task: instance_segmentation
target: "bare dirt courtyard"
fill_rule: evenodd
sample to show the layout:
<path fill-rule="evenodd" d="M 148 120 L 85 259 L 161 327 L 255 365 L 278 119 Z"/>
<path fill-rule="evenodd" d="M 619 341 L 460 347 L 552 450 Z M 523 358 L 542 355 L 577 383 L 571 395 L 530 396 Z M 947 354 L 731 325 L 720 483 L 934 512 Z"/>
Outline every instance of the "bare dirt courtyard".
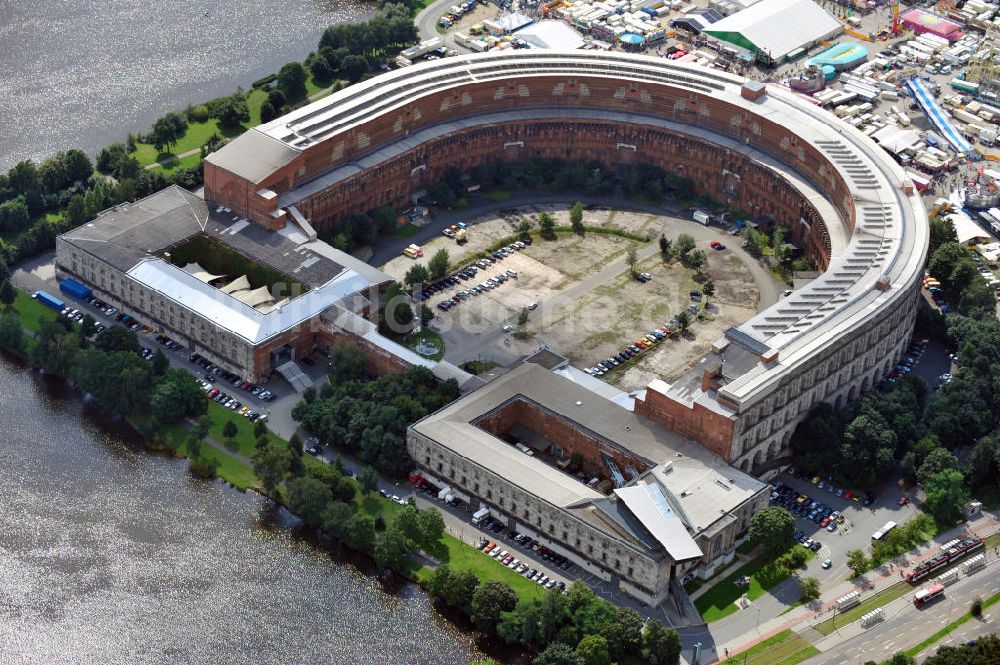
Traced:
<path fill-rule="evenodd" d="M 716 293 L 693 320 L 687 334 L 665 340 L 602 378 L 628 391 L 644 388 L 653 377 L 669 381 L 686 372 L 705 354 L 726 328 L 744 322 L 763 306 L 758 280 L 769 277 L 741 248 L 728 246 L 722 251 L 710 248 L 712 240 L 738 246 L 739 240 L 720 230 L 675 217 L 598 207 L 584 212 L 584 225 L 627 231 L 650 238 L 646 241 L 604 233 L 558 233 L 555 240 L 542 240 L 537 233 L 537 214 L 544 210 L 554 216 L 557 227 L 569 225 L 567 206 L 529 206 L 469 220 L 469 242 L 461 247 L 444 235 L 423 245 L 424 257 L 415 261 L 425 262 L 441 247 L 447 248 L 453 269 L 467 264 L 471 256 L 512 235 L 520 218 L 532 221 L 534 243 L 426 300 L 437 316 L 430 326 L 441 333 L 446 343 L 446 358 L 458 363 L 473 359 L 491 359 L 503 364 L 545 346 L 569 358 L 576 367 L 585 368 L 618 353 L 645 334 L 666 324 L 692 304 L 690 291 L 701 290 L 706 279 L 714 281 Z M 709 259 L 699 273 L 661 257 L 657 241 L 661 234 L 674 241 L 682 232 L 692 236 Z M 436 304 L 510 269 L 518 276 L 475 296 L 471 293 L 445 313 Z M 400 281 L 415 260 L 398 256 L 381 268 Z M 630 249 L 637 251 L 636 271 L 649 273 L 652 279 L 644 284 L 630 277 L 625 258 Z M 531 304 L 527 325 L 517 326 L 518 315 Z M 767 284 L 769 299 L 781 285 Z"/>

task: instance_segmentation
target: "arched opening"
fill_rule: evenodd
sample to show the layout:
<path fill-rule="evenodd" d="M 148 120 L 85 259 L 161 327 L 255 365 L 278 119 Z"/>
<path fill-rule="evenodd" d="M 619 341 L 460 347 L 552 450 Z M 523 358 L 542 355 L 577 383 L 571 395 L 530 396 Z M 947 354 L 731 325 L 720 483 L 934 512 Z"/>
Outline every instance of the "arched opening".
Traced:
<path fill-rule="evenodd" d="M 770 462 L 776 459 L 779 455 L 780 449 L 780 445 L 778 441 L 773 441 L 769 446 L 767 456 L 767 461 Z"/>
<path fill-rule="evenodd" d="M 755 453 L 753 457 L 753 461 L 751 467 L 753 469 L 759 468 L 763 460 L 763 456 L 762 452 L 759 448 Z"/>
<path fill-rule="evenodd" d="M 740 470 L 745 473 L 748 473 L 750 469 L 749 460 L 745 458 L 739 464 Z"/>
<path fill-rule="evenodd" d="M 871 388 L 872 382 L 872 377 L 866 376 L 863 381 L 862 386 L 862 393 L 868 392 Z"/>
<path fill-rule="evenodd" d="M 850 389 L 848 395 L 848 402 L 854 402 L 858 397 L 859 392 L 858 391 L 858 387 L 855 383 Z"/>

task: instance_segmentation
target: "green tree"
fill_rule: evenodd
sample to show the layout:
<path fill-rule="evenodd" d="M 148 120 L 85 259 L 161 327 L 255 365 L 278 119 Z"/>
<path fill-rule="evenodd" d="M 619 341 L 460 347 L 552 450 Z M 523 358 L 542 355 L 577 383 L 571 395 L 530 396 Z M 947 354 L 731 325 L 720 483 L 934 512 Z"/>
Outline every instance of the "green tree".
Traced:
<path fill-rule="evenodd" d="M 687 260 L 687 256 L 696 246 L 693 237 L 687 234 L 680 234 L 674 244 L 674 247 L 681 259 L 685 261 Z"/>
<path fill-rule="evenodd" d="M 397 513 L 395 518 L 394 525 L 407 540 L 409 543 L 418 544 L 421 540 L 421 535 L 418 511 L 415 506 L 406 503 Z"/>
<path fill-rule="evenodd" d="M 604 624 L 600 629 L 599 634 L 606 638 L 612 653 L 638 656 L 641 652 L 642 640 L 643 618 L 634 610 L 630 608 L 615 607 L 613 620 Z"/>
<path fill-rule="evenodd" d="M 941 282 L 943 288 L 953 293 L 958 294 L 975 278 L 978 272 L 968 250 L 962 244 L 955 242 L 941 244 L 931 257 L 928 266 L 929 272 Z"/>
<path fill-rule="evenodd" d="M 976 597 L 973 601 L 970 608 L 970 614 L 977 619 L 981 618 L 982 614 L 983 606 L 983 602 L 981 597 Z"/>
<path fill-rule="evenodd" d="M 268 431 L 266 422 L 258 419 L 254 422 L 253 429 L 253 434 L 255 438 L 261 437 L 266 435 Z M 295 431 L 289 439 L 289 446 L 301 452 L 303 448 L 300 436 Z"/>
<path fill-rule="evenodd" d="M 9 279 L 4 279 L 0 284 L 0 301 L 6 308 L 10 308 L 16 300 L 16 291 Z"/>
<path fill-rule="evenodd" d="M 636 274 L 636 267 L 638 259 L 637 252 L 635 247 L 629 247 L 625 256 L 625 263 L 629 271 L 629 275 L 633 278 Z"/>
<path fill-rule="evenodd" d="M 846 560 L 848 566 L 851 570 L 854 577 L 859 577 L 869 570 L 871 564 L 869 559 L 863 551 L 859 549 L 854 549 L 847 552 Z"/>
<path fill-rule="evenodd" d="M 306 92 L 305 84 L 307 79 L 307 75 L 301 63 L 297 62 L 288 62 L 280 70 L 277 77 L 277 83 L 279 87 L 289 100 L 297 100 L 305 96 Z"/>
<path fill-rule="evenodd" d="M 696 271 L 701 271 L 699 270 L 707 264 L 707 254 L 702 250 L 698 249 L 691 252 L 687 255 L 686 264 L 688 267 Z"/>
<path fill-rule="evenodd" d="M 0 315 L 0 347 L 10 352 L 17 354 L 24 354 L 26 347 L 26 343 L 22 324 L 19 315 L 13 311 L 8 311 Z"/>
<path fill-rule="evenodd" d="M 407 538 L 397 526 L 394 524 L 374 537 L 373 556 L 377 565 L 382 568 L 388 568 L 400 572 L 404 570 L 409 560 L 409 548 Z"/>
<path fill-rule="evenodd" d="M 409 268 L 404 277 L 404 283 L 408 285 L 423 284 L 428 283 L 431 279 L 430 273 L 425 265 L 418 263 L 416 263 Z"/>
<path fill-rule="evenodd" d="M 170 365 L 168 359 L 161 348 L 156 348 L 152 358 L 151 365 L 154 375 L 159 376 L 163 375 Z"/>
<path fill-rule="evenodd" d="M 449 265 L 449 254 L 446 248 L 441 248 L 435 252 L 428 262 L 428 269 L 431 279 L 435 280 L 443 278 L 447 274 Z"/>
<path fill-rule="evenodd" d="M 472 596 L 470 618 L 479 630 L 490 635 L 494 634 L 502 613 L 512 611 L 517 605 L 517 594 L 510 586 L 503 582 L 495 580 L 490 580 L 478 586 Z"/>
<path fill-rule="evenodd" d="M 445 523 L 441 512 L 436 507 L 429 507 L 418 512 L 418 524 L 420 536 L 418 540 L 424 549 L 430 551 L 440 542 L 445 530 Z"/>
<path fill-rule="evenodd" d="M 379 478 L 378 473 L 374 468 L 369 465 L 365 465 L 360 471 L 358 475 L 358 483 L 362 494 L 367 495 L 374 491 L 377 487 Z"/>
<path fill-rule="evenodd" d="M 321 523 L 323 513 L 327 506 L 332 500 L 332 494 L 328 486 L 320 480 L 306 475 L 288 481 L 285 494 L 289 510 L 296 514 L 308 525 L 317 525 Z"/>
<path fill-rule="evenodd" d="M 929 223 L 930 237 L 928 256 L 933 256 L 937 249 L 942 245 L 949 243 L 958 243 L 958 237 L 953 222 L 948 218 L 940 215 L 931 219 Z"/>
<path fill-rule="evenodd" d="M 582 658 L 585 665 L 611 665 L 612 661 L 609 651 L 608 642 L 605 638 L 599 635 L 588 635 L 583 637 L 578 644 L 575 651 Z"/>
<path fill-rule="evenodd" d="M 893 656 L 884 662 L 884 665 L 915 665 L 916 661 L 914 658 L 903 652 L 896 652 Z"/>
<path fill-rule="evenodd" d="M 349 55 L 344 57 L 340 64 L 340 71 L 343 76 L 353 83 L 359 81 L 368 71 L 368 62 L 364 57 L 357 55 Z"/>
<path fill-rule="evenodd" d="M 806 577 L 799 580 L 799 585 L 801 594 L 800 599 L 804 602 L 810 602 L 819 598 L 820 594 L 820 584 L 817 578 L 811 577 Z"/>
<path fill-rule="evenodd" d="M 560 642 L 551 642 L 540 654 L 533 662 L 533 665 L 586 665 L 584 658 L 568 646 Z"/>
<path fill-rule="evenodd" d="M 96 332 L 96 327 L 97 323 L 93 316 L 86 312 L 80 325 L 80 334 L 82 338 L 91 338 Z"/>
<path fill-rule="evenodd" d="M 95 348 L 90 348 L 80 351 L 71 365 L 71 377 L 83 393 L 91 395 L 95 403 L 108 413 L 124 416 L 134 415 L 144 410 L 147 406 L 154 382 L 151 369 L 145 361 L 136 354 L 119 351 L 107 353 Z"/>
<path fill-rule="evenodd" d="M 961 513 L 961 508 L 969 499 L 968 492 L 965 487 L 963 474 L 958 469 L 945 469 L 931 476 L 925 485 L 925 504 L 930 513 L 941 522 L 950 522 L 956 520 Z"/>
<path fill-rule="evenodd" d="M 239 128 L 245 123 L 249 122 L 250 118 L 249 111 L 245 96 L 240 93 L 236 93 L 227 97 L 220 103 L 216 109 L 215 114 L 221 126 L 231 128 Z"/>
<path fill-rule="evenodd" d="M 674 629 L 665 627 L 654 618 L 647 621 L 643 635 L 643 649 L 646 660 L 652 665 L 679 665 L 681 652 L 681 642 L 678 634 Z"/>
<path fill-rule="evenodd" d="M 917 471 L 917 477 L 921 483 L 925 483 L 934 475 L 943 470 L 957 468 L 959 462 L 953 454 L 943 447 L 937 447 L 929 452 L 920 466 Z"/>
<path fill-rule="evenodd" d="M 231 419 L 226 421 L 223 427 L 222 432 L 223 438 L 224 436 L 226 446 L 231 449 L 235 449 L 235 438 L 238 433 L 238 429 L 235 423 Z"/>
<path fill-rule="evenodd" d="M 30 347 L 30 355 L 33 363 L 45 370 L 63 376 L 68 376 L 76 358 L 79 348 L 79 344 L 75 335 L 71 334 L 58 322 L 49 320 L 41 320 L 40 328 L 35 337 L 35 344 Z"/>
<path fill-rule="evenodd" d="M 786 551 L 792 542 L 795 526 L 794 518 L 786 509 L 776 506 L 770 506 L 759 511 L 752 517 L 749 530 L 750 540 L 761 547 L 763 555 L 767 558 L 774 558 Z"/>
<path fill-rule="evenodd" d="M 584 233 L 585 229 L 583 222 L 583 207 L 581 202 L 577 201 L 570 207 L 569 214 L 570 224 L 573 232 L 581 235 Z"/>
<path fill-rule="evenodd" d="M 708 299 L 715 295 L 715 286 L 714 281 L 708 280 L 703 284 L 702 288 L 705 298 L 707 304 Z"/>
<path fill-rule="evenodd" d="M 516 227 L 516 231 L 520 239 L 523 240 L 530 237 L 531 229 L 531 223 L 526 219 L 522 219 L 518 223 Z"/>
<path fill-rule="evenodd" d="M 362 512 L 355 512 L 348 521 L 345 527 L 344 538 L 345 542 L 351 547 L 359 551 L 371 553 L 374 547 L 375 535 L 375 522 L 374 517 Z"/>
<path fill-rule="evenodd" d="M 679 327 L 682 332 L 686 332 L 688 329 L 691 323 L 690 315 L 688 314 L 687 310 L 684 310 L 679 313 L 677 318 Z"/>
<path fill-rule="evenodd" d="M 111 325 L 99 334 L 95 341 L 95 347 L 105 352 L 124 351 L 139 354 L 140 346 L 136 334 L 132 331 L 120 325 Z"/>
<path fill-rule="evenodd" d="M 323 530 L 338 540 L 343 540 L 347 531 L 347 525 L 355 513 L 354 508 L 343 502 L 337 501 L 331 501 L 324 509 L 320 516 L 320 520 Z"/>
<path fill-rule="evenodd" d="M 547 239 L 555 239 L 555 221 L 549 213 L 543 211 L 538 214 L 538 222 L 541 236 Z"/>
<path fill-rule="evenodd" d="M 87 220 L 83 196 L 79 194 L 74 194 L 70 199 L 67 205 L 66 216 L 67 221 L 70 227 L 75 228 L 81 225 Z"/>
<path fill-rule="evenodd" d="M 661 258 L 666 259 L 668 258 L 671 250 L 671 242 L 665 235 L 661 234 L 658 242 L 661 255 Z"/>
<path fill-rule="evenodd" d="M 280 445 L 269 443 L 263 447 L 255 448 L 251 456 L 255 475 L 260 479 L 262 487 L 266 495 L 272 495 L 284 479 L 290 468 L 292 454 L 286 445 Z"/>
<path fill-rule="evenodd" d="M 0 203 L 0 230 L 12 233 L 21 231 L 25 229 L 29 226 L 30 218 L 30 210 L 23 196 L 19 197 L 11 201 Z"/>

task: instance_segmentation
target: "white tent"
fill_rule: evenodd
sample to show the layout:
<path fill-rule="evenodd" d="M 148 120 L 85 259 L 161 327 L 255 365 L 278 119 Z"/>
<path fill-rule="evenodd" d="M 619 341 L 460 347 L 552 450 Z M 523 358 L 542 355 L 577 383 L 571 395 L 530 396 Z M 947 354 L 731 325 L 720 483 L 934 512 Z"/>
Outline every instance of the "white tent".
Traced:
<path fill-rule="evenodd" d="M 750 52 L 764 52 L 777 62 L 799 48 L 806 48 L 841 33 L 844 25 L 823 8 L 811 0 L 762 0 L 748 8 L 726 17 L 704 29 L 704 33 Z"/>
<path fill-rule="evenodd" d="M 275 300 L 266 286 L 262 286 L 254 290 L 245 290 L 233 294 L 237 299 L 253 307 Z"/>
<path fill-rule="evenodd" d="M 225 293 L 230 294 L 243 290 L 249 289 L 251 285 L 250 284 L 247 277 L 244 275 L 223 286 L 220 290 Z"/>
<path fill-rule="evenodd" d="M 184 266 L 183 270 L 193 276 L 200 281 L 205 283 L 209 283 L 225 277 L 225 275 L 214 275 L 208 272 L 196 262 L 194 263 L 190 263 Z"/>

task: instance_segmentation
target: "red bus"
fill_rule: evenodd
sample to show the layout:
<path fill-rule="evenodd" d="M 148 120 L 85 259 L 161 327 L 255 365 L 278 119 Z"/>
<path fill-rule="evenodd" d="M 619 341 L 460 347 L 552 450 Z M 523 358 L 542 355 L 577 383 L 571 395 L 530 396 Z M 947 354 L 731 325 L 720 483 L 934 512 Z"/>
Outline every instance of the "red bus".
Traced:
<path fill-rule="evenodd" d="M 918 607 L 928 604 L 944 594 L 945 587 L 943 584 L 937 583 L 927 588 L 914 593 L 913 603 Z"/>

